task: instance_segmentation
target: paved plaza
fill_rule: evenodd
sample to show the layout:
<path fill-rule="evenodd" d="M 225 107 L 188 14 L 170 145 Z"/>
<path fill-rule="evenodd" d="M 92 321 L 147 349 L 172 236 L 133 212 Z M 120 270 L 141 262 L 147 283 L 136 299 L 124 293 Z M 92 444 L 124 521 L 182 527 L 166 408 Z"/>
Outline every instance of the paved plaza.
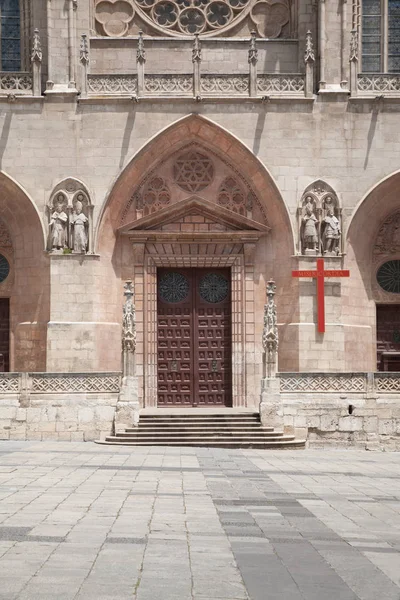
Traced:
<path fill-rule="evenodd" d="M 400 600 L 400 454 L 334 450 L 274 451 L 173 448 L 111 448 L 88 443 L 44 442 L 0 442 L 0 599 L 5 600 L 279 600 Z"/>

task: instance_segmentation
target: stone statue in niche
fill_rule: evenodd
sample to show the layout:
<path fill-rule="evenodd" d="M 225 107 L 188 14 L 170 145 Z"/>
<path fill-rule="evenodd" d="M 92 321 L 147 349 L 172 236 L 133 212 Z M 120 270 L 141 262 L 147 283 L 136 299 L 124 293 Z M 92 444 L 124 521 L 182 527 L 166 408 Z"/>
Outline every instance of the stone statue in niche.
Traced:
<path fill-rule="evenodd" d="M 65 248 L 67 243 L 67 224 L 68 218 L 66 212 L 64 211 L 65 205 L 65 198 L 63 194 L 59 194 L 55 200 L 54 210 L 51 215 L 50 222 L 50 227 L 51 249 L 54 250 L 61 250 Z"/>
<path fill-rule="evenodd" d="M 311 197 L 306 197 L 305 201 L 304 212 L 301 224 L 301 234 L 302 250 L 303 254 L 316 255 L 317 253 L 319 239 L 317 227 L 318 221 L 317 217 L 315 215 L 315 209 Z"/>
<path fill-rule="evenodd" d="M 74 205 L 74 210 L 70 218 L 70 222 L 72 227 L 72 249 L 74 253 L 86 253 L 88 245 L 88 228 L 89 220 L 83 211 L 83 204 L 78 195 L 78 199 Z"/>
<path fill-rule="evenodd" d="M 325 215 L 322 221 L 322 243 L 324 255 L 336 256 L 340 253 L 340 249 L 339 245 L 341 234 L 340 222 L 338 218 L 335 214 L 334 200 L 328 197 L 324 203 Z"/>

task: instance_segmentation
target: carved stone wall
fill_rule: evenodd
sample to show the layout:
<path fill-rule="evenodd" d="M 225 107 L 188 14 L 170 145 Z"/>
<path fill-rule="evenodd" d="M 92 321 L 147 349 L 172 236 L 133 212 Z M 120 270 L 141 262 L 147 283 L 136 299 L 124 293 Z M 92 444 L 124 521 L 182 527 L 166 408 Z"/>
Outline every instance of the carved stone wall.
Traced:
<path fill-rule="evenodd" d="M 94 0 L 94 27 L 98 36 L 123 37 L 137 34 L 139 30 L 144 30 L 147 35 L 180 36 L 193 36 L 196 32 L 207 38 L 220 34 L 234 36 L 248 35 L 253 29 L 257 32 L 257 36 L 272 39 L 280 37 L 290 37 L 293 33 L 293 9 L 290 0 L 206 0 L 202 2 L 181 2 L 177 0 Z"/>

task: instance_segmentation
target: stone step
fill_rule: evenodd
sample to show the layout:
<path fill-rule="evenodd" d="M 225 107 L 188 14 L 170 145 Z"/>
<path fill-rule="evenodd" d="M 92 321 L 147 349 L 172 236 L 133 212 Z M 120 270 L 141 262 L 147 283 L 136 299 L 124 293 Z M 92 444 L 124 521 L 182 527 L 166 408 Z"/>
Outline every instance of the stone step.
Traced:
<path fill-rule="evenodd" d="M 174 423 L 178 421 L 193 422 L 201 423 L 208 422 L 219 422 L 223 423 L 228 422 L 233 422 L 231 423 L 239 422 L 260 423 L 259 417 L 243 415 L 220 417 L 212 415 L 197 416 L 193 416 L 179 415 L 181 416 L 171 417 L 166 416 L 160 417 L 149 417 L 145 418 L 141 416 L 140 421 L 144 423 L 156 422 L 157 423 Z"/>
<path fill-rule="evenodd" d="M 276 448 L 283 449 L 298 448 L 303 449 L 305 446 L 305 440 L 287 440 L 281 439 L 278 441 L 242 441 L 240 442 L 232 440 L 218 440 L 208 441 L 210 440 L 188 441 L 183 442 L 179 441 L 167 442 L 167 443 L 158 441 L 144 442 L 121 440 L 118 438 L 110 440 L 108 438 L 103 441 L 97 441 L 97 443 L 102 444 L 133 446 L 148 446 L 167 447 L 210 447 L 233 448 L 252 448 L 269 449 Z"/>
<path fill-rule="evenodd" d="M 233 430 L 233 431 L 245 429 L 251 431 L 256 431 L 260 430 L 266 432 L 273 432 L 273 427 L 264 427 L 259 423 L 255 424 L 241 423 L 213 423 L 197 424 L 183 422 L 171 423 L 166 424 L 152 423 L 144 424 L 140 422 L 138 428 L 130 427 L 125 430 L 128 432 L 134 432 L 138 430 L 143 431 L 147 431 L 152 430 L 156 431 L 160 430 L 175 431 L 186 429 L 192 431 L 201 431 L 213 429 L 217 429 L 222 431 L 227 430 Z"/>
<path fill-rule="evenodd" d="M 203 434 L 192 436 L 183 435 L 172 439 L 168 434 L 155 436 L 138 436 L 126 435 L 122 434 L 117 434 L 113 436 L 107 436 L 105 440 L 112 441 L 116 440 L 141 441 L 155 441 L 157 442 L 162 441 L 166 442 L 171 441 L 205 441 L 209 440 L 211 441 L 215 440 L 220 441 L 265 441 L 294 440 L 294 435 L 285 435 L 282 433 L 271 437 L 247 435 L 230 436 L 228 435 L 211 435 Z"/>
<path fill-rule="evenodd" d="M 265 438 L 278 437 L 283 435 L 283 432 L 275 431 L 269 431 L 265 432 L 261 430 L 253 431 L 241 430 L 233 431 L 217 429 L 211 430 L 203 430 L 189 431 L 182 429 L 174 432 L 162 430 L 154 431 L 127 431 L 118 433 L 117 436 L 138 438 L 151 437 L 157 438 L 162 437 L 169 437 L 173 439 L 180 437 L 187 437 L 191 438 L 196 437 L 207 437 L 211 436 L 214 437 L 218 436 L 241 437 L 245 436 L 250 437 Z"/>

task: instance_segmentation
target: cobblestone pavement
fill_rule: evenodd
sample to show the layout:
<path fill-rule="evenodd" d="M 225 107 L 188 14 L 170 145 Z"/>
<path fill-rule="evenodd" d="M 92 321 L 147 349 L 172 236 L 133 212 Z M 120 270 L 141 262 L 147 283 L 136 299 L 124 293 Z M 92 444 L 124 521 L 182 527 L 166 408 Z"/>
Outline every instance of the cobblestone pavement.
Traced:
<path fill-rule="evenodd" d="M 113 448 L 86 443 L 37 442 L 0 442 L 0 599 L 9 600 L 162 600 L 400 600 L 400 454 L 329 450 L 273 451 L 172 448 Z"/>

